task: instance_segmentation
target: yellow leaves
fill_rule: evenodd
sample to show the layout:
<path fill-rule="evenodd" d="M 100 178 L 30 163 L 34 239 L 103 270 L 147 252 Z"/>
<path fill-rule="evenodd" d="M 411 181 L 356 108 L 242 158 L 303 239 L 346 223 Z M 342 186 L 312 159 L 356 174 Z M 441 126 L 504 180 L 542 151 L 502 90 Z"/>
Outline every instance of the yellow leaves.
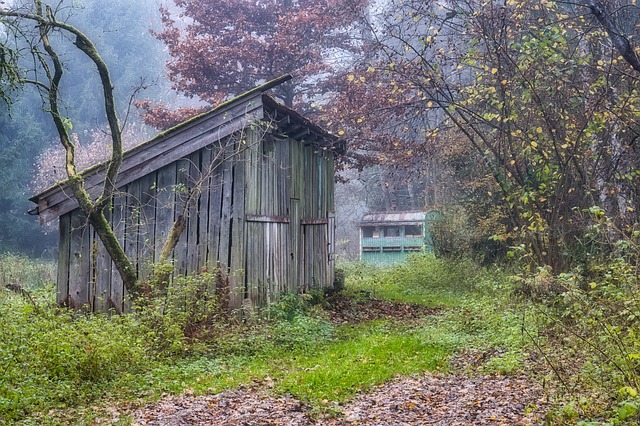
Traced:
<path fill-rule="evenodd" d="M 430 100 L 428 103 L 427 101 L 427 107 L 430 108 L 434 105 L 433 104 Z"/>
<path fill-rule="evenodd" d="M 620 389 L 620 391 L 621 394 L 626 394 L 633 398 L 635 398 L 638 394 L 637 390 L 635 388 L 628 386 L 626 386 Z M 634 354 L 629 354 L 632 355 L 636 355 Z"/>
<path fill-rule="evenodd" d="M 345 133 L 345 131 L 343 130 L 339 130 L 338 133 L 339 136 L 343 136 Z"/>
<path fill-rule="evenodd" d="M 491 74 L 494 75 L 498 72 L 498 69 L 496 68 L 492 68 L 491 70 Z"/>
<path fill-rule="evenodd" d="M 531 141 L 530 144 L 531 147 L 535 149 L 537 149 L 538 145 L 538 143 L 534 141 Z"/>
<path fill-rule="evenodd" d="M 361 76 L 356 79 L 356 76 L 352 74 L 349 74 L 347 77 L 347 81 L 351 83 L 356 82 L 365 83 L 366 81 L 365 77 L 363 76 Z"/>
<path fill-rule="evenodd" d="M 537 127 L 536 129 L 536 133 L 540 134 L 544 132 L 543 131 L 542 127 Z"/>
<path fill-rule="evenodd" d="M 566 144 L 562 144 L 561 147 L 563 149 L 567 149 L 569 146 L 569 144 L 565 143 Z"/>
<path fill-rule="evenodd" d="M 376 71 L 374 67 L 372 66 L 368 66 L 370 67 L 366 70 L 370 73 L 374 73 Z"/>

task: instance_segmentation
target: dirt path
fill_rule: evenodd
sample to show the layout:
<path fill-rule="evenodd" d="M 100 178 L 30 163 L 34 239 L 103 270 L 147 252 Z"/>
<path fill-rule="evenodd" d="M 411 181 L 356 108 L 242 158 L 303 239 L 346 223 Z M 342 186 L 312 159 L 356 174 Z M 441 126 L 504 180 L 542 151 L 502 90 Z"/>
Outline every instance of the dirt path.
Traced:
<path fill-rule="evenodd" d="M 133 414 L 135 425 L 181 426 L 186 425 L 322 425 L 330 426 L 349 425 L 526 425 L 541 424 L 546 408 L 541 389 L 524 378 L 502 377 L 484 377 L 472 378 L 447 375 L 426 374 L 419 377 L 398 379 L 380 386 L 368 393 L 360 395 L 343 407 L 341 415 L 331 418 L 313 418 L 307 407 L 292 397 L 276 397 L 261 389 L 249 388 L 222 393 L 217 395 L 197 397 L 185 395 L 163 399 L 157 404 L 140 409 Z"/>
<path fill-rule="evenodd" d="M 331 426 L 354 425 L 530 425 L 541 424 L 547 408 L 541 389 L 529 379 L 520 377 L 478 376 L 472 377 L 427 373 L 417 377 L 397 379 L 379 386 L 356 397 L 338 409 L 339 413 L 333 417 L 313 415 L 310 408 L 291 396 L 273 396 L 263 384 L 213 395 L 196 397 L 188 395 L 165 398 L 156 404 L 139 409 L 132 414 L 135 425 L 180 426 L 195 425 L 304 425 Z M 337 325 L 383 319 L 389 319 L 410 323 L 436 313 L 438 309 L 371 299 L 360 300 L 339 297 L 332 299 L 332 308 L 329 313 L 331 322 Z M 469 357 L 460 356 L 456 370 L 463 371 Z"/>

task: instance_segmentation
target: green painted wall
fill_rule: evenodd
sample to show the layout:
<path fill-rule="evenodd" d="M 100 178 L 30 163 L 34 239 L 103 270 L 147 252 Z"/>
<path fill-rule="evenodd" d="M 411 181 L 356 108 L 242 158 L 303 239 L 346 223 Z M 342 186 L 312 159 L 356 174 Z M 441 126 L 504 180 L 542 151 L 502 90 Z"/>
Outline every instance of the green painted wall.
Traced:
<path fill-rule="evenodd" d="M 365 236 L 363 231 L 361 231 L 361 260 L 366 263 L 375 264 L 389 264 L 398 263 L 404 261 L 408 254 L 418 252 L 431 252 L 433 248 L 431 238 L 428 232 L 428 226 L 422 226 L 422 236 L 406 235 L 407 226 L 403 225 L 395 225 L 391 223 L 387 226 L 377 226 L 368 228 L 375 228 L 374 236 Z M 399 228 L 398 237 L 393 232 L 393 236 L 386 236 L 385 231 L 390 228 Z"/>

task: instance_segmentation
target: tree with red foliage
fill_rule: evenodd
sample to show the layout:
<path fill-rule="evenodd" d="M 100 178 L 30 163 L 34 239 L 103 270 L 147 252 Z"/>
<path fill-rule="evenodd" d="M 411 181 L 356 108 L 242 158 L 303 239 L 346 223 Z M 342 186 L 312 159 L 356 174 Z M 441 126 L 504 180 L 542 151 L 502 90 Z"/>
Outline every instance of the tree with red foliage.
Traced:
<path fill-rule="evenodd" d="M 342 62 L 359 49 L 359 42 L 353 36 L 354 24 L 366 8 L 367 0 L 173 0 L 181 11 L 177 14 L 167 8 L 161 8 L 163 29 L 153 34 L 166 44 L 173 59 L 168 64 L 168 74 L 175 90 L 189 97 L 198 99 L 212 105 L 261 83 L 287 73 L 292 73 L 296 79 L 274 90 L 287 106 L 302 105 L 317 94 L 324 91 L 330 76 Z M 156 127 L 166 127 L 186 118 L 193 110 L 172 111 L 164 105 L 153 105 L 149 100 L 137 104 L 146 111 L 145 120 Z"/>

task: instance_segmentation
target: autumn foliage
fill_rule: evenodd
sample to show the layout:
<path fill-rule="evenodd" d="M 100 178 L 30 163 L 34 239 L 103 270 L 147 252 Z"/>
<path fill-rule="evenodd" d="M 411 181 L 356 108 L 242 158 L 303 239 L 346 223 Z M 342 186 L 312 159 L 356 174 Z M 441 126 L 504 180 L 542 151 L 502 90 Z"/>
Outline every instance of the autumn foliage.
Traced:
<path fill-rule="evenodd" d="M 507 215 L 504 229 L 493 238 L 519 242 L 532 263 L 552 266 L 555 271 L 567 270 L 582 249 L 581 242 L 592 223 L 590 209 L 596 206 L 613 219 L 621 231 L 632 235 L 640 206 L 640 149 L 637 144 L 640 109 L 636 71 L 611 44 L 610 36 L 586 5 L 530 1 L 487 2 L 471 0 L 446 1 L 390 1 L 368 20 L 373 50 L 344 80 L 342 91 L 330 106 L 327 122 L 351 137 L 352 149 L 375 154 L 375 158 L 387 162 L 405 160 L 433 150 L 445 154 L 452 144 L 468 145 L 477 153 L 469 157 L 494 183 L 484 189 L 489 197 L 497 193 Z M 623 15 L 610 15 L 624 24 Z M 464 175 L 456 174 L 457 181 L 464 180 Z M 475 178 L 466 185 L 475 186 Z"/>
<path fill-rule="evenodd" d="M 350 35 L 366 4 L 366 0 L 260 0 L 256 1 L 236 0 L 173 0 L 180 10 L 177 15 L 167 8 L 162 8 L 162 30 L 153 34 L 165 43 L 172 58 L 167 65 L 169 78 L 177 92 L 212 105 L 257 85 L 287 73 L 293 73 L 295 82 L 282 85 L 274 91 L 288 106 L 304 104 L 315 95 L 326 90 L 327 76 L 348 56 L 360 46 Z M 172 114 L 170 107 L 144 102 L 138 105 L 146 111 L 145 120 L 156 127 L 167 127 L 185 118 L 186 110 Z"/>

